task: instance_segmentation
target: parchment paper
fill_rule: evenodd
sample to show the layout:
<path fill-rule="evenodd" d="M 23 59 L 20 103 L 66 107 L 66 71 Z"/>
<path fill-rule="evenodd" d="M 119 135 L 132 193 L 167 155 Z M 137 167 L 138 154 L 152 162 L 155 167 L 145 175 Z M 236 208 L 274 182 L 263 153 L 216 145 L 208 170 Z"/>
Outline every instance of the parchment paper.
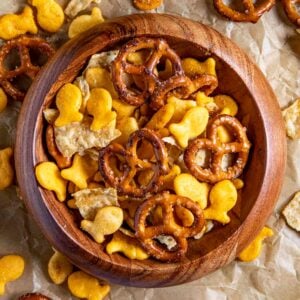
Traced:
<path fill-rule="evenodd" d="M 288 141 L 288 160 L 283 189 L 272 217 L 268 221 L 268 225 L 274 230 L 275 235 L 267 240 L 263 247 L 263 251 L 258 259 L 251 263 L 233 262 L 229 265 L 201 279 L 191 283 L 169 288 L 149 289 L 140 289 L 117 286 L 113 286 L 109 299 L 127 300 L 132 299 L 160 300 L 233 299 L 282 299 L 289 300 L 300 299 L 300 235 L 287 226 L 280 212 L 293 194 L 300 189 L 300 141 Z M 215 12 L 211 0 L 164 0 L 165 4 L 156 11 L 165 12 L 185 16 L 211 26 L 233 40 L 248 53 L 259 66 L 269 81 L 275 92 L 281 107 L 284 108 L 300 94 L 300 36 L 286 18 L 279 2 L 270 12 L 265 14 L 256 24 L 242 24 L 230 22 L 224 19 Z M 15 299 L 23 293 L 35 291 L 44 293 L 54 300 L 61 299 L 72 299 L 65 284 L 59 287 L 51 283 L 47 273 L 47 262 L 52 253 L 52 249 L 28 214 L 21 200 L 17 196 L 16 185 L 0 192 L 0 257 L 5 254 L 16 253 L 26 257 L 26 268 L 25 273 L 18 281 L 11 283 L 7 286 L 6 293 L 1 299 Z M 8 108 L 0 115 L 0 149 L 14 144 L 16 120 L 19 112 L 20 104 L 11 101 Z M 102 0 L 100 6 L 106 18 L 137 12 L 133 7 L 130 0 Z M 0 0 L 0 14 L 18 11 L 22 8 L 26 0 Z M 62 43 L 63 31 L 52 38 Z M 66 4 L 66 0 L 61 0 L 62 4 Z"/>

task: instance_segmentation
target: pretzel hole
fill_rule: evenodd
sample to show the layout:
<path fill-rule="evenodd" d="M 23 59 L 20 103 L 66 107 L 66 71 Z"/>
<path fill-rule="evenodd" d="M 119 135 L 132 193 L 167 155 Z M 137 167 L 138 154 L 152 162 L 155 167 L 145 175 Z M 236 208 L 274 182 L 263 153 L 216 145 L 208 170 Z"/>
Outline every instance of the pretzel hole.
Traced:
<path fill-rule="evenodd" d="M 49 58 L 47 54 L 41 51 L 41 49 L 34 48 L 30 48 L 29 50 L 29 54 L 31 62 L 34 66 L 37 66 L 42 67 L 47 62 Z"/>
<path fill-rule="evenodd" d="M 172 251 L 176 251 L 178 249 L 177 245 L 178 245 L 176 241 L 173 236 L 169 235 L 158 235 L 154 240 L 157 245 L 161 248 L 164 248 L 164 250 Z"/>
<path fill-rule="evenodd" d="M 14 48 L 12 48 L 9 53 L 5 56 L 3 63 L 3 67 L 8 71 L 12 71 L 20 67 L 21 65 L 21 60 L 18 48 L 16 47 Z"/>
<path fill-rule="evenodd" d="M 212 152 L 210 150 L 204 149 L 200 149 L 197 153 L 195 157 L 195 164 L 203 168 L 208 168 L 210 167 L 210 163 L 212 158 Z"/>
<path fill-rule="evenodd" d="M 135 65 L 144 65 L 145 63 L 151 55 L 152 54 L 152 50 L 150 49 L 142 49 L 140 50 L 135 52 L 129 53 L 126 59 L 127 63 L 129 63 Z"/>
<path fill-rule="evenodd" d="M 163 209 L 160 205 L 156 205 L 151 211 L 146 220 L 147 225 L 149 226 L 156 225 L 154 226 L 163 225 Z"/>
<path fill-rule="evenodd" d="M 237 160 L 238 154 L 236 153 L 227 153 L 223 155 L 221 161 L 221 169 L 224 171 L 228 171 L 228 169 L 234 165 Z"/>
<path fill-rule="evenodd" d="M 22 74 L 20 75 L 15 77 L 10 81 L 13 86 L 18 90 L 22 92 L 26 92 L 29 88 L 32 82 L 32 79 L 28 76 L 26 74 Z"/>
<path fill-rule="evenodd" d="M 245 12 L 245 6 L 243 5 L 243 1 L 239 0 L 223 0 L 223 3 L 227 6 L 234 10 L 241 12 Z M 253 0 L 252 2 L 254 3 L 260 1 L 258 0 Z"/>
<path fill-rule="evenodd" d="M 181 226 L 186 227 L 191 227 L 194 223 L 194 216 L 192 212 L 188 209 L 183 206 L 177 205 L 174 208 L 174 218 L 176 223 Z"/>
<path fill-rule="evenodd" d="M 121 177 L 124 172 L 124 168 L 125 158 L 123 156 L 116 154 L 109 157 L 109 161 L 108 162 L 110 167 L 113 171 L 114 173 L 117 177 Z"/>

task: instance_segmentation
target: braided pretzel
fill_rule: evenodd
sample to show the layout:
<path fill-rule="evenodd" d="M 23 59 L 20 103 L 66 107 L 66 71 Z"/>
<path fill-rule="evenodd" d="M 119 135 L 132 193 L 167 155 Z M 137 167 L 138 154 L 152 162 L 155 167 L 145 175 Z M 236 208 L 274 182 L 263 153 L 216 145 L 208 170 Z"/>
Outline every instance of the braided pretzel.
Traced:
<path fill-rule="evenodd" d="M 167 151 L 163 141 L 158 136 L 154 131 L 146 128 L 144 128 L 131 134 L 125 148 L 121 145 L 116 143 L 110 145 L 102 149 L 99 156 L 99 169 L 101 174 L 108 184 L 116 188 L 121 195 L 126 195 L 134 197 L 144 197 L 146 193 L 157 191 L 162 182 L 160 180 L 160 176 L 169 172 Z M 152 146 L 154 151 L 155 161 L 138 158 L 137 149 L 141 141 L 148 141 Z M 140 186 L 135 181 L 136 176 L 141 170 L 145 170 L 150 168 L 153 172 L 153 176 L 146 186 Z M 117 172 L 111 167 L 110 160 L 114 157 L 118 158 L 118 156 L 122 157 L 124 161 L 120 161 L 120 172 Z"/>
<path fill-rule="evenodd" d="M 45 54 L 49 59 L 54 53 L 54 49 L 43 39 L 36 37 L 22 36 L 18 38 L 8 41 L 0 50 L 0 83 L 6 93 L 16 100 L 23 100 L 25 93 L 13 85 L 12 81 L 18 77 L 24 75 L 28 77 L 33 80 L 41 68 L 41 67 L 33 64 L 30 57 L 29 49 L 37 49 L 41 54 Z M 13 49 L 17 49 L 20 59 L 20 66 L 19 66 L 12 70 L 8 70 L 5 66 L 5 60 Z"/>
<path fill-rule="evenodd" d="M 60 169 L 63 169 L 71 166 L 72 162 L 71 158 L 64 157 L 60 152 L 55 142 L 55 136 L 54 129 L 52 125 L 48 125 L 47 129 L 46 130 L 46 143 L 49 154 L 53 157 L 57 164 Z"/>
<path fill-rule="evenodd" d="M 240 12 L 231 8 L 225 4 L 224 5 L 224 0 L 215 0 L 213 1 L 215 9 L 222 15 L 227 18 L 233 21 L 242 22 L 250 22 L 255 23 L 258 21 L 262 14 L 270 10 L 275 4 L 275 0 L 265 0 L 260 3 L 261 4 L 256 5 L 254 4 L 254 0 L 242 0 L 243 5 L 245 8 L 245 12 Z"/>
<path fill-rule="evenodd" d="M 281 0 L 282 4 L 286 14 L 290 21 L 296 25 L 298 27 L 300 27 L 300 14 L 297 10 L 296 6 L 298 3 L 298 5 L 300 4 L 300 0 Z"/>
<path fill-rule="evenodd" d="M 198 91 L 203 89 L 207 95 L 211 94 L 214 91 L 218 84 L 217 77 L 212 75 L 204 74 L 200 74 L 190 79 L 189 77 L 185 76 L 174 76 L 170 78 L 158 86 L 154 91 L 153 95 L 151 99 L 150 107 L 155 110 L 159 109 L 164 105 L 167 98 L 171 93 L 177 97 L 183 99 L 187 99 Z"/>
<path fill-rule="evenodd" d="M 136 235 L 142 244 L 146 251 L 157 259 L 163 261 L 177 261 L 183 258 L 183 257 L 187 251 L 187 238 L 194 236 L 201 231 L 205 223 L 203 213 L 200 207 L 193 201 L 188 198 L 163 192 L 144 201 L 139 207 L 135 216 L 135 225 Z M 174 210 L 176 206 L 181 206 L 191 211 L 194 217 L 194 223 L 189 227 L 182 226 L 176 223 L 174 215 Z M 162 221 L 163 223 L 159 225 L 147 225 L 147 218 L 156 206 L 162 207 L 164 217 Z M 177 243 L 176 249 L 172 250 L 168 250 L 155 241 L 155 238 L 160 235 L 165 235 L 172 236 Z"/>
<path fill-rule="evenodd" d="M 234 178 L 239 176 L 246 164 L 248 157 L 250 146 L 251 146 L 246 134 L 245 129 L 236 118 L 228 115 L 219 115 L 215 117 L 207 127 L 207 138 L 197 138 L 191 142 L 185 151 L 184 156 L 184 161 L 191 174 L 199 180 L 211 183 L 215 183 L 221 180 Z M 231 130 L 237 141 L 222 144 L 218 141 L 217 132 L 217 128 L 222 125 Z M 210 163 L 208 168 L 200 166 L 195 163 L 197 154 L 201 150 L 207 150 L 211 152 L 211 156 Z M 234 164 L 226 170 L 223 170 L 221 165 L 223 156 L 229 153 L 236 153 L 237 157 Z"/>
<path fill-rule="evenodd" d="M 138 106 L 144 103 L 147 98 L 152 94 L 157 84 L 161 83 L 160 79 L 155 73 L 155 69 L 163 56 L 172 62 L 174 76 L 184 75 L 184 73 L 179 56 L 172 50 L 164 39 L 159 38 L 153 39 L 145 37 L 140 38 L 137 38 L 130 41 L 121 48 L 118 55 L 112 65 L 112 74 L 114 86 L 119 95 L 121 100 L 131 105 Z M 142 76 L 145 87 L 142 91 L 133 91 L 128 88 L 123 80 L 123 74 L 137 75 Z M 135 65 L 128 62 L 126 57 L 130 54 L 141 50 L 150 50 L 150 53 L 144 64 L 140 65 Z"/>

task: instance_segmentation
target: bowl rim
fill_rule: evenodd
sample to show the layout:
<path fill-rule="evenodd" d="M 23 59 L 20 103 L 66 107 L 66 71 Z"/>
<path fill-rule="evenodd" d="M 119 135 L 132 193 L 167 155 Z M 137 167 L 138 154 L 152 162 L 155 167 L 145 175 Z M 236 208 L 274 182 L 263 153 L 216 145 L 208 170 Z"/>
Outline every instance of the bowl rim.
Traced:
<path fill-rule="evenodd" d="M 213 29 L 195 21 L 172 15 L 162 14 L 138 14 L 111 19 L 68 42 L 61 47 L 39 74 L 29 90 L 22 106 L 17 126 L 17 135 L 15 147 L 15 159 L 17 180 L 19 184 L 21 194 L 28 210 L 38 224 L 46 238 L 52 243 L 57 250 L 65 254 L 73 263 L 92 275 L 104 278 L 114 283 L 132 286 L 145 287 L 168 286 L 188 282 L 206 274 L 232 261 L 240 250 L 252 240 L 262 227 L 261 223 L 265 223 L 273 209 L 281 189 L 286 162 L 286 142 L 283 121 L 273 124 L 271 119 L 281 117 L 280 107 L 270 86 L 260 71 L 240 48 L 231 41 Z M 264 128 L 266 143 L 266 151 L 272 151 L 272 156 L 268 155 L 265 164 L 265 176 L 276 177 L 276 185 L 261 185 L 257 201 L 244 221 L 230 237 L 223 244 L 211 251 L 216 255 L 224 255 L 224 250 L 228 252 L 224 261 L 218 261 L 216 266 L 210 268 L 200 275 L 192 266 L 192 262 L 185 260 L 179 263 L 165 264 L 164 269 L 156 270 L 157 280 L 146 274 L 140 282 L 136 280 L 143 269 L 147 274 L 151 269 L 145 271 L 142 262 L 131 263 L 129 267 L 115 261 L 112 265 L 110 257 L 97 257 L 91 252 L 81 248 L 74 237 L 67 234 L 63 226 L 57 223 L 42 199 L 41 190 L 37 183 L 33 184 L 31 180 L 35 177 L 34 173 L 36 144 L 29 141 L 35 141 L 39 133 L 36 129 L 36 117 L 40 117 L 46 95 L 53 85 L 58 89 L 58 85 L 54 84 L 56 77 L 63 81 L 64 72 L 60 74 L 55 68 L 59 65 L 60 70 L 67 68 L 72 69 L 71 65 L 77 57 L 82 58 L 92 56 L 95 47 L 89 47 L 95 38 L 100 42 L 108 41 L 113 42 L 120 39 L 129 39 L 140 35 L 168 37 L 168 30 L 161 27 L 166 20 L 179 28 L 175 38 L 195 43 L 195 35 L 185 35 L 188 25 L 199 30 L 199 34 L 203 38 L 201 46 L 210 53 L 214 54 L 227 63 L 232 63 L 231 52 L 225 46 L 222 52 L 211 43 L 211 39 L 220 39 L 235 49 L 255 74 L 264 80 L 263 84 L 267 90 L 266 96 L 271 106 L 255 101 L 259 111 L 269 122 L 264 121 Z M 232 64 L 232 68 L 243 80 L 254 95 L 256 86 L 255 76 L 251 76 L 243 70 L 240 65 Z M 139 28 L 135 28 L 134 20 L 143 24 L 153 22 L 154 18 L 157 25 L 156 29 L 145 26 L 145 31 L 141 32 Z M 184 266 L 187 270 L 185 276 L 177 279 L 178 268 Z M 197 264 L 204 264 L 205 259 L 209 259 L 213 255 L 209 253 L 197 260 Z M 275 196 L 266 203 L 266 199 L 271 189 Z M 39 112 L 36 116 L 27 113 L 34 110 L 39 105 Z M 252 219 L 259 214 L 262 222 L 253 223 Z M 70 244 L 69 249 L 77 250 L 70 252 L 61 246 L 66 243 Z M 274 147 L 279 137 L 282 141 L 281 147 Z M 122 21 L 130 24 L 126 30 L 122 26 Z M 279 134 L 275 135 L 266 133 L 276 129 Z M 111 274 L 115 267 L 119 270 L 119 274 Z M 91 261 L 98 266 L 97 270 L 91 267 Z M 57 61 L 66 53 L 63 63 Z M 86 60 L 84 59 L 76 68 L 81 68 Z M 170 276 L 162 280 L 166 271 Z M 44 86 L 44 90 L 38 89 L 42 82 Z M 274 157 L 278 163 L 274 169 Z M 261 216 L 262 208 L 267 211 Z M 56 74 L 53 78 L 48 74 Z M 126 277 L 127 272 L 132 276 Z M 53 95 L 47 95 L 50 99 Z M 86 257 L 85 261 L 80 257 Z M 50 226 L 52 231 L 48 231 Z"/>

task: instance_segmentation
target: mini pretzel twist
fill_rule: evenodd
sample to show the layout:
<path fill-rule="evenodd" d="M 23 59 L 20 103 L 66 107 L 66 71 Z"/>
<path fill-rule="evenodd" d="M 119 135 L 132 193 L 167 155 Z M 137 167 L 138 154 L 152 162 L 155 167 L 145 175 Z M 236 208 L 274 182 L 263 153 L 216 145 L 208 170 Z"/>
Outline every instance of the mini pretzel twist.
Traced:
<path fill-rule="evenodd" d="M 211 183 L 215 183 L 221 180 L 234 178 L 240 175 L 246 164 L 248 158 L 249 150 L 251 146 L 246 134 L 245 129 L 237 119 L 228 115 L 218 115 L 212 119 L 211 123 L 207 126 L 207 138 L 198 138 L 190 142 L 184 153 L 184 161 L 191 174 L 199 180 Z M 220 143 L 217 136 L 217 128 L 222 125 L 231 130 L 231 131 L 235 138 L 235 142 L 224 143 Z M 196 159 L 197 153 L 201 150 L 206 150 L 211 152 L 210 162 L 208 167 L 200 166 L 196 164 Z M 229 154 L 232 153 L 237 154 L 234 165 L 228 167 L 226 171 L 222 169 L 222 159 L 225 154 Z"/>
<path fill-rule="evenodd" d="M 151 99 L 150 107 L 155 110 L 160 109 L 165 103 L 165 101 L 169 94 L 173 93 L 172 94 L 182 99 L 187 99 L 191 97 L 195 93 L 200 90 L 204 90 L 205 94 L 208 95 L 214 91 L 218 84 L 217 77 L 212 75 L 204 74 L 199 74 L 192 78 L 185 76 L 174 76 L 170 78 L 166 81 L 159 85 L 154 91 L 153 95 Z"/>
<path fill-rule="evenodd" d="M 154 39 L 145 37 L 137 38 L 130 41 L 121 48 L 117 57 L 114 61 L 112 67 L 112 74 L 114 86 L 120 97 L 123 101 L 131 105 L 138 106 L 145 102 L 153 92 L 156 86 L 162 82 L 155 73 L 155 69 L 159 63 L 162 57 L 170 60 L 173 67 L 173 75 L 175 76 L 184 75 L 184 73 L 179 56 L 172 50 L 164 39 L 158 38 Z M 123 74 L 138 75 L 143 77 L 144 88 L 141 92 L 136 92 L 129 89 L 123 79 Z M 136 52 L 141 50 L 150 50 L 150 53 L 144 64 L 140 65 L 135 65 L 128 62 L 127 59 L 129 54 Z"/>
<path fill-rule="evenodd" d="M 163 192 L 144 201 L 139 207 L 135 215 L 135 225 L 136 235 L 147 252 L 159 260 L 164 261 L 177 261 L 183 258 L 187 250 L 188 245 L 187 238 L 194 236 L 201 231 L 205 223 L 203 213 L 200 207 L 193 201 L 188 198 Z M 194 222 L 190 227 L 186 227 L 177 223 L 174 214 L 174 210 L 176 206 L 181 206 L 191 211 L 194 217 Z M 163 217 L 162 224 L 156 225 L 148 225 L 147 219 L 156 206 L 159 206 L 162 208 Z M 156 240 L 154 239 L 160 235 L 172 236 L 175 240 L 177 244 L 176 248 L 169 250 L 159 244 Z"/>
<path fill-rule="evenodd" d="M 18 300 L 51 300 L 50 298 L 46 296 L 39 293 L 29 293 L 19 297 Z"/>
<path fill-rule="evenodd" d="M 24 75 L 28 76 L 32 80 L 33 80 L 41 68 L 40 66 L 34 65 L 31 60 L 30 53 L 30 49 L 37 49 L 41 54 L 46 55 L 49 59 L 54 53 L 54 49 L 46 41 L 42 39 L 37 37 L 21 36 L 21 37 L 8 41 L 5 45 L 1 47 L 0 52 L 0 83 L 6 93 L 16 100 L 23 100 L 25 93 L 13 85 L 12 81 L 18 77 Z M 15 68 L 11 70 L 7 69 L 4 62 L 13 49 L 17 49 L 20 60 L 20 65 Z"/>
<path fill-rule="evenodd" d="M 300 0 L 281 0 L 284 10 L 286 14 L 290 21 L 296 25 L 298 27 L 300 27 L 300 14 L 297 10 L 296 4 L 300 5 Z"/>
<path fill-rule="evenodd" d="M 53 157 L 57 164 L 60 169 L 62 169 L 70 167 L 72 163 L 72 159 L 67 157 L 64 157 L 60 152 L 55 142 L 55 136 L 54 129 L 52 125 L 48 125 L 47 129 L 46 130 L 46 143 L 49 154 Z"/>
<path fill-rule="evenodd" d="M 222 15 L 227 18 L 233 21 L 242 22 L 250 22 L 255 23 L 258 21 L 262 14 L 270 10 L 275 4 L 275 0 L 267 0 L 261 1 L 258 5 L 254 4 L 255 0 L 242 0 L 243 5 L 245 9 L 245 12 L 240 12 L 231 8 L 223 2 L 225 1 L 223 0 L 215 0 L 213 1 L 215 9 Z"/>
<path fill-rule="evenodd" d="M 99 169 L 101 174 L 108 184 L 116 188 L 121 195 L 126 195 L 134 197 L 144 197 L 147 192 L 156 192 L 161 184 L 160 176 L 168 173 L 169 171 L 167 150 L 163 142 L 154 131 L 146 128 L 144 128 L 131 134 L 125 148 L 121 145 L 116 143 L 110 145 L 102 149 L 99 156 Z M 146 141 L 150 143 L 154 150 L 155 160 L 140 159 L 137 153 L 137 149 L 141 141 Z M 150 168 L 153 172 L 153 175 L 150 181 L 144 186 L 139 186 L 135 179 L 136 175 L 142 170 L 145 170 Z M 114 170 L 111 165 L 111 158 L 113 157 L 117 158 L 120 162 L 120 167 L 118 171 Z M 124 160 L 122 162 L 119 158 Z"/>

